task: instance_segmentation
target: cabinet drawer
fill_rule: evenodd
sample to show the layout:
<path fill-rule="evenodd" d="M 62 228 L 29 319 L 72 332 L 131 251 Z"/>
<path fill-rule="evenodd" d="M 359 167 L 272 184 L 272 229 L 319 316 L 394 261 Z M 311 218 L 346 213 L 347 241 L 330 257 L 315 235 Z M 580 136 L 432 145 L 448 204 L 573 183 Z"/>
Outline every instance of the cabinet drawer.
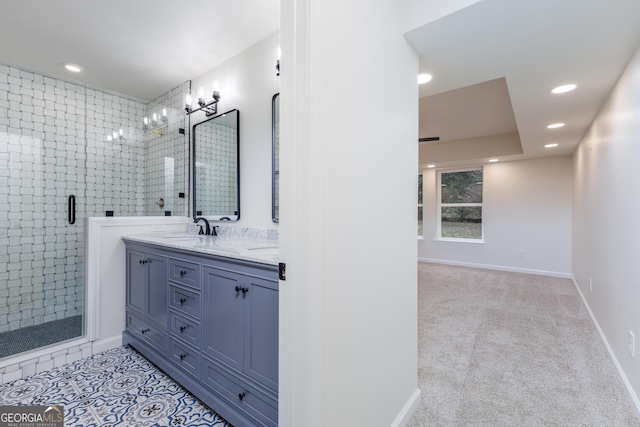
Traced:
<path fill-rule="evenodd" d="M 200 316 L 201 299 L 199 293 L 192 291 L 174 285 L 170 285 L 170 307 L 177 310 L 190 315 L 199 320 Z"/>
<path fill-rule="evenodd" d="M 174 364 L 187 372 L 197 378 L 200 376 L 200 362 L 201 358 L 199 352 L 191 347 L 183 344 L 171 338 L 169 340 L 169 353 L 170 359 Z"/>
<path fill-rule="evenodd" d="M 199 323 L 173 312 L 170 312 L 170 332 L 181 339 L 197 348 L 200 348 L 201 338 L 201 327 Z"/>
<path fill-rule="evenodd" d="M 170 280 L 189 286 L 200 289 L 200 265 L 198 264 L 186 261 L 174 259 L 170 259 L 170 272 L 169 276 Z"/>
<path fill-rule="evenodd" d="M 167 352 L 167 333 L 162 329 L 130 313 L 127 313 L 127 329 L 132 333 L 144 340 L 164 354 Z"/>
<path fill-rule="evenodd" d="M 265 426 L 276 427 L 278 419 L 277 401 L 277 397 L 268 395 L 260 391 L 247 383 L 223 367 L 214 362 L 203 357 L 203 365 L 202 382 L 223 397 L 230 403 L 239 408 L 256 420 L 256 425 Z"/>

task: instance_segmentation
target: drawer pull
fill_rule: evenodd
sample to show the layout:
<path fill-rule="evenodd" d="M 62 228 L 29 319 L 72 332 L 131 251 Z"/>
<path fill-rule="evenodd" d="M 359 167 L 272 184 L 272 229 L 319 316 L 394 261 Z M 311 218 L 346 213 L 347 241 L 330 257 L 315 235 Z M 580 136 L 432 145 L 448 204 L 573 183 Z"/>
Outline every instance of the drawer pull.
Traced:
<path fill-rule="evenodd" d="M 242 293 L 245 294 L 249 291 L 249 289 L 245 287 L 242 288 Z"/>
<path fill-rule="evenodd" d="M 181 278 L 185 278 L 183 277 L 188 273 L 185 271 L 181 270 L 179 273 Z"/>
<path fill-rule="evenodd" d="M 146 264 L 150 261 L 148 260 L 139 260 L 139 263 L 144 265 L 145 264 Z"/>
<path fill-rule="evenodd" d="M 238 395 L 238 396 L 241 401 L 243 400 L 243 398 L 247 395 L 245 394 L 247 393 L 243 392 Z"/>
<path fill-rule="evenodd" d="M 146 334 L 145 333 L 150 331 L 150 329 L 148 328 L 144 329 L 142 329 L 141 332 L 142 334 Z"/>
<path fill-rule="evenodd" d="M 179 327 L 181 333 L 183 333 L 187 328 L 187 326 L 183 325 L 184 326 L 180 326 L 180 329 Z"/>
<path fill-rule="evenodd" d="M 180 300 L 179 299 L 180 305 L 184 305 L 184 304 L 187 300 L 186 298 L 182 298 Z"/>
<path fill-rule="evenodd" d="M 243 289 L 239 286 L 235 286 L 235 291 L 238 292 L 242 290 Z"/>
<path fill-rule="evenodd" d="M 185 359 L 187 355 L 185 354 L 180 354 L 179 357 L 182 361 L 183 360 Z"/>

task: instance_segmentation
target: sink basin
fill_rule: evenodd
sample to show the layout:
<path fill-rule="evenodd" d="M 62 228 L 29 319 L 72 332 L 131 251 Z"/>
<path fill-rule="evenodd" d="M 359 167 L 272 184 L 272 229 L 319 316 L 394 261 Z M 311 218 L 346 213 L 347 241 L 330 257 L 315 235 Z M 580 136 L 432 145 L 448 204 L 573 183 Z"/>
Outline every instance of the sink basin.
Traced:
<path fill-rule="evenodd" d="M 159 237 L 163 240 L 172 241 L 200 241 L 203 236 L 183 235 L 175 235 L 171 236 L 165 236 Z"/>
<path fill-rule="evenodd" d="M 263 245 L 259 245 L 249 246 L 248 245 L 246 249 L 251 251 L 270 250 L 274 250 L 279 249 L 279 245 L 277 244 L 265 244 Z"/>
<path fill-rule="evenodd" d="M 193 246 L 194 248 L 207 250 L 224 252 L 229 253 L 238 254 L 238 249 L 224 246 L 215 245 L 215 244 L 200 243 Z"/>

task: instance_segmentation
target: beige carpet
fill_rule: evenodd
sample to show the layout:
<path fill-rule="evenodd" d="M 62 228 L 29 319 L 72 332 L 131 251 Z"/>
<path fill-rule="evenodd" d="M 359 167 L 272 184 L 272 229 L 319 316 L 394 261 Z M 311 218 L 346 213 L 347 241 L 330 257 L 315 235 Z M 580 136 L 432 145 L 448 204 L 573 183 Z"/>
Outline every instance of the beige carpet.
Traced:
<path fill-rule="evenodd" d="M 410 422 L 409 427 L 442 426 L 640 426 L 636 411 L 617 371 L 571 280 L 506 272 L 419 263 L 419 387 L 422 393 L 421 404 Z"/>

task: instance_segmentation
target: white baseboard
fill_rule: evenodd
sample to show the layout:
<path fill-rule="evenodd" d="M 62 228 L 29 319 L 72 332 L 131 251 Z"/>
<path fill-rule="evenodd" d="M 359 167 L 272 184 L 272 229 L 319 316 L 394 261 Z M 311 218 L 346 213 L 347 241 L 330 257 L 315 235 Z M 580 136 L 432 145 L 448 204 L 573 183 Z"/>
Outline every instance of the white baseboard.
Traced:
<path fill-rule="evenodd" d="M 485 269 L 518 273 L 538 275 L 561 278 L 572 279 L 572 275 L 568 273 L 549 271 L 544 270 L 528 269 L 506 266 L 500 266 L 484 264 L 454 261 L 426 258 L 418 258 L 419 263 L 420 262 L 441 264 L 466 267 Z"/>
<path fill-rule="evenodd" d="M 417 409 L 419 405 L 421 398 L 421 393 L 420 389 L 416 389 L 410 398 L 404 406 L 390 427 L 402 427 L 406 426 L 409 422 L 413 414 Z"/>
<path fill-rule="evenodd" d="M 605 335 L 591 309 L 575 278 L 572 276 L 573 282 L 588 312 L 591 319 L 596 327 L 599 334 L 617 370 L 623 381 L 638 414 L 640 415 L 640 400 L 628 379 L 613 350 L 609 344 Z"/>
<path fill-rule="evenodd" d="M 94 354 L 109 350 L 115 348 L 122 346 L 123 342 L 122 338 L 122 334 L 105 339 L 100 339 L 92 342 L 92 353 Z"/>

